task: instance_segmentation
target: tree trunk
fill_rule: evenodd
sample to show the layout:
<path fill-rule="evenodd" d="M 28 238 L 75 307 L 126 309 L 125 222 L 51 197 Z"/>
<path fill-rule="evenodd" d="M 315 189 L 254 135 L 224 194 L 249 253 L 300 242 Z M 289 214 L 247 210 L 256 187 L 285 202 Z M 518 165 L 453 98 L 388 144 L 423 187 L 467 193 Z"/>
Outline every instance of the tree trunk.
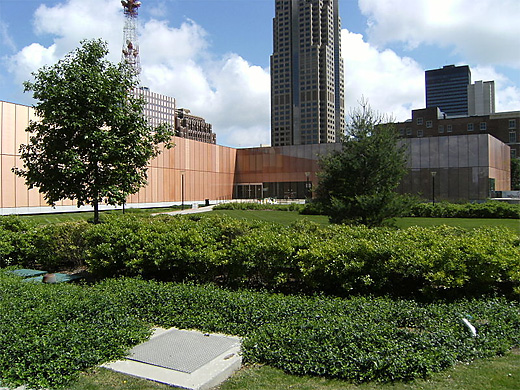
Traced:
<path fill-rule="evenodd" d="M 93 203 L 94 211 L 94 224 L 98 224 L 100 222 L 99 219 L 99 204 L 98 199 L 94 199 Z"/>

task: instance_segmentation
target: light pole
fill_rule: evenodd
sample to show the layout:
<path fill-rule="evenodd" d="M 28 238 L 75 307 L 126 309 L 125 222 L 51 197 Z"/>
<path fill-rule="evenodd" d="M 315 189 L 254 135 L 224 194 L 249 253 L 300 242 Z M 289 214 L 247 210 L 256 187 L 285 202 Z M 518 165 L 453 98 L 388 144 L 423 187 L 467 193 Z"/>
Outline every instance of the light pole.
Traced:
<path fill-rule="evenodd" d="M 436 172 L 434 171 L 431 172 L 432 182 L 432 202 L 434 206 L 435 204 L 435 180 Z"/>
<path fill-rule="evenodd" d="M 305 197 L 308 198 L 313 197 L 311 196 L 310 195 L 310 183 L 309 179 L 311 172 L 305 172 L 306 180 L 306 186 Z"/>
<path fill-rule="evenodd" d="M 181 209 L 184 210 L 184 206 L 185 188 L 185 184 L 184 179 L 185 171 L 181 171 Z"/>

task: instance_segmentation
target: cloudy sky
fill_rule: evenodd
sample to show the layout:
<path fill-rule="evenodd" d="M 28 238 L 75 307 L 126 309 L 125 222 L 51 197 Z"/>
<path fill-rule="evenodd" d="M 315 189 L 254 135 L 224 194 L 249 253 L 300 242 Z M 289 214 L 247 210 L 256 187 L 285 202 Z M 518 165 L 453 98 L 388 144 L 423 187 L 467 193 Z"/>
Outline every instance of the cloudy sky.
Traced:
<path fill-rule="evenodd" d="M 520 110 L 520 0 L 339 0 L 342 23 L 342 44 L 345 69 L 347 111 L 358 104 L 361 97 L 366 98 L 374 109 L 400 120 L 409 119 L 411 109 L 425 107 L 424 71 L 450 64 L 470 65 L 473 80 L 496 80 L 496 111 Z M 186 107 L 212 124 L 219 144 L 238 147 L 254 146 L 270 143 L 270 100 L 269 57 L 272 51 L 272 19 L 274 15 L 274 0 L 142 0 L 139 18 L 142 76 L 142 84 L 156 92 L 176 97 L 178 107 Z M 85 38 L 102 38 L 109 43 L 111 61 L 119 61 L 123 37 L 124 16 L 120 0 L 0 0 L 0 100 L 31 105 L 34 101 L 29 93 L 23 94 L 22 82 L 29 79 L 31 72 L 46 64 L 52 64 L 74 48 Z"/>

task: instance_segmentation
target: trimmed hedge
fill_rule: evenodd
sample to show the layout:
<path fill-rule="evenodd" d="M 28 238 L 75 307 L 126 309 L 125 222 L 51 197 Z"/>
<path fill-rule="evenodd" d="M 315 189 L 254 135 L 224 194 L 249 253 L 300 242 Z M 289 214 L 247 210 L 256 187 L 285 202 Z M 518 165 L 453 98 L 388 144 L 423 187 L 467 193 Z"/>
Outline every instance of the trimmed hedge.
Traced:
<path fill-rule="evenodd" d="M 409 216 L 414 217 L 456 218 L 486 218 L 509 219 L 520 219 L 520 205 L 496 201 L 490 201 L 483 203 L 471 203 L 457 204 L 445 202 L 433 203 L 417 203 L 412 206 Z"/>
<path fill-rule="evenodd" d="M 520 205 L 496 201 L 490 201 L 483 203 L 468 203 L 458 204 L 446 202 L 430 203 L 421 203 L 413 200 L 408 216 L 413 217 L 456 218 L 485 218 L 508 219 L 520 219 Z M 214 210 L 266 210 L 289 211 L 297 211 L 301 214 L 306 215 L 322 215 L 325 213 L 322 205 L 318 202 L 314 202 L 303 204 L 268 204 L 252 202 L 239 203 L 232 202 L 222 204 L 215 206 Z"/>
<path fill-rule="evenodd" d="M 303 221 L 287 227 L 270 223 L 240 221 L 223 216 L 161 217 L 111 216 L 99 225 L 78 222 L 52 226 L 34 227 L 12 222 L 0 227 L 0 265 L 18 265 L 26 267 L 40 267 L 52 271 L 84 265 L 97 277 L 138 276 L 166 281 L 207 283 L 211 282 L 234 288 L 254 288 L 285 292 L 321 292 L 341 296 L 352 294 L 370 294 L 425 298 L 454 298 L 486 294 L 518 297 L 520 293 L 520 238 L 509 229 L 483 228 L 468 231 L 453 227 L 413 228 L 402 230 L 334 225 L 326 227 Z"/>
<path fill-rule="evenodd" d="M 243 357 L 246 362 L 268 364 L 293 374 L 322 376 L 362 382 L 408 380 L 442 370 L 460 361 L 468 362 L 476 358 L 499 355 L 520 344 L 520 303 L 499 299 L 464 300 L 451 303 L 421 304 L 413 301 L 363 297 L 344 299 L 319 296 L 303 297 L 245 291 L 230 292 L 210 285 L 200 286 L 131 279 L 106 280 L 92 286 L 56 285 L 32 285 L 0 272 L 0 343 L 0 377 L 9 385 L 28 384 L 32 386 L 53 387 L 65 384 L 77 375 L 78 371 L 105 361 L 122 357 L 129 348 L 149 335 L 148 324 L 238 335 L 243 337 Z M 477 330 L 478 336 L 473 338 L 461 319 L 468 317 Z"/>

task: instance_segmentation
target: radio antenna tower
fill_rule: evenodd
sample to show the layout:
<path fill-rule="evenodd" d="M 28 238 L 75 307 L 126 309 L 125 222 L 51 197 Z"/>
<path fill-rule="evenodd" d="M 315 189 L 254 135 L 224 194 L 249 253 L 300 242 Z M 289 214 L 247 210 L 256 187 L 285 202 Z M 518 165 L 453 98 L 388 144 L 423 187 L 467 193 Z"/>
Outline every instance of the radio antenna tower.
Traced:
<path fill-rule="evenodd" d="M 136 0 L 122 0 L 121 3 L 124 9 L 125 20 L 124 31 L 124 42 L 122 52 L 122 61 L 125 62 L 133 67 L 137 76 L 137 78 L 141 71 L 139 53 L 139 46 L 137 34 L 137 22 L 138 10 L 141 5 L 141 2 Z"/>

